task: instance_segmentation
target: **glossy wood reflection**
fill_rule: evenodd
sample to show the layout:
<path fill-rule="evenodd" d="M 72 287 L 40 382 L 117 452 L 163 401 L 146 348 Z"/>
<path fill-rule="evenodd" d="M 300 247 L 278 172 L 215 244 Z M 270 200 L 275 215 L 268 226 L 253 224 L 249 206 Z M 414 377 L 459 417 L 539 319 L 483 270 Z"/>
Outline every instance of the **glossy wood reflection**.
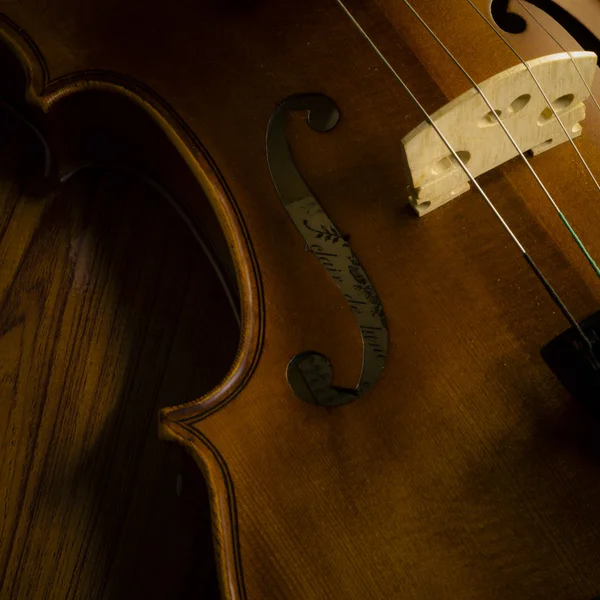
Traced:
<path fill-rule="evenodd" d="M 45 130 L 62 169 L 114 157 L 144 169 L 177 193 L 195 219 L 211 211 L 236 276 L 243 316 L 240 350 L 228 378 L 204 397 L 161 413 L 161 436 L 186 446 L 208 479 L 220 575 L 227 600 L 324 599 L 588 600 L 600 593 L 600 493 L 598 427 L 558 382 L 538 353 L 567 324 L 487 206 L 473 190 L 421 220 L 408 207 L 401 141 L 424 117 L 334 0 L 162 2 L 135 0 L 20 0 L 2 7 L 0 66 L 6 65 L 0 91 Z M 24 551 L 29 522 L 11 513 L 15 540 L 5 576 L 8 593 L 27 597 L 29 581 L 20 571 L 26 566 L 56 594 L 86 595 L 61 579 L 57 546 L 62 529 L 51 517 L 72 504 L 104 506 L 104 520 L 77 516 L 110 574 L 123 567 L 113 551 L 120 529 L 154 507 L 152 493 L 138 493 L 145 509 L 125 509 L 118 489 L 132 479 L 137 453 L 122 440 L 152 423 L 151 410 L 163 403 L 189 402 L 218 378 L 181 388 L 198 375 L 196 365 L 228 365 L 234 350 L 216 346 L 214 330 L 189 323 L 221 323 L 220 298 L 195 299 L 187 317 L 176 320 L 178 298 L 189 281 L 158 225 L 139 209 L 139 220 L 115 210 L 111 226 L 96 209 L 70 214 L 56 198 L 41 213 L 29 202 L 26 215 L 41 233 L 15 236 L 29 262 L 4 261 L 23 282 L 6 293 L 8 347 L 23 347 L 18 355 L 7 351 L 7 372 L 36 374 L 15 379 L 31 403 L 12 439 L 31 440 L 9 462 L 34 530 L 42 532 L 49 560 L 36 556 L 39 546 Z M 311 349 L 331 359 L 335 385 L 352 386 L 360 373 L 361 343 L 354 317 L 327 273 L 307 251 L 275 191 L 265 156 L 265 130 L 274 109 L 285 97 L 304 92 L 326 94 L 338 104 L 342 117 L 334 132 L 311 132 L 301 114 L 289 119 L 287 134 L 295 161 L 310 189 L 351 244 L 383 304 L 390 334 L 388 364 L 367 397 L 334 411 L 303 403 L 291 392 L 285 373 L 291 357 Z M 481 184 L 578 320 L 600 308 L 600 282 L 522 162 L 514 159 L 479 178 Z M 346 0 L 349 7 L 430 113 L 468 89 L 469 83 L 402 2 Z M 477 82 L 514 66 L 518 61 L 465 0 L 412 0 L 415 7 Z M 532 159 L 538 173 L 594 257 L 600 257 L 600 205 L 598 192 L 567 144 Z M 556 44 L 533 22 L 510 41 L 526 61 L 557 52 Z M 590 108 L 577 144 L 595 172 L 600 172 L 600 111 Z M 110 418 L 82 410 L 80 399 L 103 403 L 100 391 L 113 386 Z M 106 254 L 88 251 L 88 222 L 107 232 Z M 46 279 L 55 268 L 70 269 L 68 291 Z M 134 222 L 152 238 L 152 244 L 130 241 Z M 97 465 L 99 470 L 87 488 L 72 484 Z M 133 254 L 149 258 L 149 272 L 129 264 Z M 60 500 L 43 512 L 36 493 Z M 120 594 L 115 582 L 101 589 L 107 598 Z M 144 572 L 151 581 L 165 551 Z M 64 440 L 56 455 L 46 452 L 52 440 Z M 184 353 L 174 360 L 168 352 L 170 341 Z M 45 248 L 64 248 L 47 263 Z M 560 36 L 571 50 L 578 46 L 563 30 Z M 165 316 L 156 329 L 148 325 L 163 309 Z M 170 578 L 179 585 L 184 577 L 174 566 Z M 76 359 L 86 363 L 86 371 L 72 372 Z M 59 366 L 43 371 L 45 355 Z M 94 424 L 102 432 L 97 439 L 86 432 Z M 487 14 L 490 0 L 473 0 Z M 108 272 L 122 284 L 106 286 Z M 51 340 L 33 351 L 33 340 Z"/>
<path fill-rule="evenodd" d="M 157 440 L 156 417 L 158 408 L 192 400 L 216 384 L 224 375 L 237 349 L 238 330 L 211 267 L 188 231 L 159 194 L 126 175 L 96 171 L 83 172 L 60 188 L 43 190 L 37 148 L 23 129 L 1 118 L 0 183 L 0 483 L 2 510 L 0 521 L 0 597 L 4 600 L 45 599 L 216 598 L 206 490 L 199 473 L 177 447 Z M 185 472 L 181 497 L 176 494 L 176 475 Z"/>

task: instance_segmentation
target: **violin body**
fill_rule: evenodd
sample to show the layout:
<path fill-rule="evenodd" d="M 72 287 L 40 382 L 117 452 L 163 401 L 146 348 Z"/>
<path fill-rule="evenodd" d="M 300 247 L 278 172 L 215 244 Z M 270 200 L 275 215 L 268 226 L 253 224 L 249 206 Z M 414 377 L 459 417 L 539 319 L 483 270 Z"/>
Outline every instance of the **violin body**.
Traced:
<path fill-rule="evenodd" d="M 227 378 L 207 396 L 160 414 L 160 435 L 185 446 L 206 476 L 210 493 L 223 598 L 333 598 L 588 599 L 600 593 L 600 458 L 597 425 L 561 384 L 539 355 L 541 348 L 569 327 L 476 189 L 420 219 L 408 204 L 401 141 L 424 117 L 336 3 L 310 0 L 293 5 L 269 0 L 241 2 L 126 3 L 23 0 L 2 6 L 2 94 L 45 135 L 61 176 L 90 163 L 129 164 L 160 181 L 202 227 L 226 278 L 238 292 L 242 318 L 239 352 Z M 327 134 L 311 131 L 300 112 L 288 120 L 288 139 L 297 167 L 366 270 L 385 310 L 389 339 L 385 369 L 369 393 L 341 407 L 322 407 L 303 402 L 292 392 L 285 373 L 291 358 L 307 350 L 319 351 L 332 361 L 335 385 L 352 387 L 361 373 L 362 341 L 349 305 L 297 232 L 274 188 L 265 154 L 265 133 L 271 115 L 282 100 L 300 93 L 322 93 L 335 101 L 342 117 Z M 480 184 L 579 321 L 599 310 L 599 282 L 524 164 L 517 158 L 480 177 Z M 401 1 L 381 0 L 347 5 L 430 114 L 469 89 L 470 84 Z M 477 82 L 517 65 L 516 59 L 465 0 L 417 0 L 412 4 Z M 600 194 L 567 143 L 532 159 L 532 165 L 594 257 L 600 257 Z M 527 61 L 561 50 L 518 6 L 511 7 L 529 23 L 524 33 L 504 35 Z M 593 171 L 600 171 L 600 112 L 589 102 L 582 135 L 575 142 Z M 560 25 L 537 10 L 536 14 L 570 50 L 581 48 Z M 488 0 L 476 0 L 477 6 L 489 17 Z"/>

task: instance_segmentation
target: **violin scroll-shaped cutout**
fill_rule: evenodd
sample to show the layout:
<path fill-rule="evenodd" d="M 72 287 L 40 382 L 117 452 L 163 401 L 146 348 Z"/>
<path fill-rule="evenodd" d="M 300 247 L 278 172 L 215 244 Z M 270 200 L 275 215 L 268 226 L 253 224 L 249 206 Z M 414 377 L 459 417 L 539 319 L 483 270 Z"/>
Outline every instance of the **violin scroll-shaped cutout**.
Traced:
<path fill-rule="evenodd" d="M 340 233 L 311 192 L 296 167 L 288 145 L 285 132 L 287 110 L 308 111 L 308 124 L 317 131 L 325 132 L 334 128 L 339 119 L 339 111 L 331 99 L 322 95 L 312 94 L 292 97 L 280 104 L 271 117 L 267 132 L 267 158 L 274 185 L 285 207 L 309 250 L 313 253 L 332 278 L 348 303 L 358 323 L 363 343 L 363 360 L 360 380 L 354 388 L 344 388 L 333 386 L 333 369 L 329 360 L 319 352 L 303 352 L 292 358 L 288 365 L 287 374 L 288 381 L 296 396 L 309 403 L 321 406 L 340 406 L 356 400 L 372 388 L 384 368 L 387 356 L 388 334 L 384 312 L 378 296 L 358 260 L 351 250 L 346 238 Z"/>
<path fill-rule="evenodd" d="M 491 14 L 496 24 L 504 31 L 509 33 L 516 34 L 524 32 L 527 26 L 526 21 L 519 15 L 509 11 L 509 0 L 492 0 L 490 8 Z"/>
<path fill-rule="evenodd" d="M 598 29 L 591 26 L 589 19 L 585 18 L 587 14 L 587 5 L 591 6 L 594 2 L 579 2 L 561 3 L 550 0 L 523 0 L 521 7 L 516 0 L 491 0 L 490 10 L 493 20 L 500 29 L 508 33 L 515 34 L 523 33 L 528 28 L 528 21 L 531 21 L 530 15 L 526 14 L 533 6 L 543 11 L 570 34 L 584 50 L 593 52 L 600 56 L 600 40 L 597 35 Z M 525 17 L 511 11 L 511 8 L 520 11 Z M 530 25 L 536 26 L 536 22 L 531 22 Z"/>

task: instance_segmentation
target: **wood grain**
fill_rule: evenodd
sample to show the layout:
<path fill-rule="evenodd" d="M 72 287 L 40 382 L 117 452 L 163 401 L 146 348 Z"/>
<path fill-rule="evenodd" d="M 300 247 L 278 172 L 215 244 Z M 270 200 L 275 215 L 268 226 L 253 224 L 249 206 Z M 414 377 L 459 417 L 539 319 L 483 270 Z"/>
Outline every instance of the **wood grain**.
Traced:
<path fill-rule="evenodd" d="M 125 132 L 134 113 L 144 116 L 129 143 L 101 140 L 100 146 L 141 165 L 172 187 L 188 172 L 184 205 L 196 217 L 211 208 L 235 269 L 242 310 L 241 346 L 227 378 L 201 398 L 161 413 L 160 435 L 185 445 L 208 479 L 222 592 L 227 599 L 415 598 L 475 600 L 518 599 L 588 600 L 599 592 L 600 481 L 597 427 L 557 381 L 539 355 L 540 348 L 567 326 L 487 206 L 473 191 L 421 220 L 407 206 L 406 180 L 401 168 L 401 139 L 424 119 L 335 1 L 307 0 L 291 5 L 274 0 L 164 3 L 130 0 L 53 1 L 25 0 L 3 6 L 1 64 L 16 56 L 0 85 L 48 134 L 61 168 L 85 161 L 97 119 Z M 314 194 L 344 233 L 382 300 L 390 335 L 388 363 L 380 380 L 367 397 L 334 411 L 307 405 L 293 395 L 284 375 L 290 358 L 306 350 L 320 351 L 332 360 L 335 384 L 350 386 L 359 378 L 361 350 L 355 319 L 327 273 L 306 250 L 273 187 L 265 157 L 265 128 L 275 107 L 288 95 L 320 91 L 336 101 L 342 116 L 337 128 L 325 135 L 309 131 L 302 115 L 289 119 L 288 136 L 296 162 Z M 599 310 L 600 290 L 597 278 L 522 162 L 513 159 L 481 177 L 479 182 L 578 319 Z M 348 2 L 352 11 L 430 113 L 466 91 L 470 85 L 400 1 Z M 516 65 L 515 57 L 465 0 L 412 2 L 477 82 Z M 600 256 L 598 192 L 566 144 L 531 159 L 538 173 L 594 257 Z M 558 51 L 555 43 L 533 22 L 510 40 L 526 61 Z M 594 169 L 600 168 L 600 111 L 590 110 L 577 144 Z M 122 104 L 118 110 L 101 111 L 110 95 Z M 481 11 L 489 10 L 489 0 L 475 0 Z M 567 49 L 580 49 L 563 31 Z M 194 342 L 212 344 L 196 332 Z"/>
<path fill-rule="evenodd" d="M 580 135 L 586 110 L 584 105 L 597 70 L 597 56 L 592 53 L 579 52 L 570 54 L 558 53 L 531 61 L 528 65 L 536 79 L 532 77 L 525 65 L 520 64 L 478 84 L 487 101 L 476 89 L 472 88 L 434 113 L 431 117 L 452 147 L 456 149 L 472 176 L 476 177 L 527 151 L 537 155 Z M 470 189 L 471 181 L 432 126 L 424 121 L 406 136 L 402 141 L 406 157 L 406 168 L 410 174 L 411 190 L 410 202 L 421 217 Z M 546 99 L 551 103 L 561 122 L 556 119 Z"/>
<path fill-rule="evenodd" d="M 43 184 L 38 149 L 29 132 L 3 118 L 1 123 L 0 174 L 0 479 L 2 514 L 0 521 L 0 596 L 3 600 L 155 598 L 216 597 L 206 489 L 200 475 L 173 445 L 158 442 L 155 417 L 159 408 L 191 400 L 216 384 L 225 374 L 237 348 L 237 326 L 210 265 L 184 224 L 157 192 L 128 175 L 105 171 L 84 171 L 62 186 Z M 176 493 L 176 474 L 185 473 L 181 498 Z"/>

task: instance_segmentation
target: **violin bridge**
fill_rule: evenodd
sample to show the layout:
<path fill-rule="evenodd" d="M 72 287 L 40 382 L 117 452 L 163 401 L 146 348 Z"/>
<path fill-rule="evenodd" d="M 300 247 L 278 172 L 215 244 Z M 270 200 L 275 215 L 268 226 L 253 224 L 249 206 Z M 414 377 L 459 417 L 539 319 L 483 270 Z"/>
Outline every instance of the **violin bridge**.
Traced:
<path fill-rule="evenodd" d="M 524 64 L 520 64 L 490 78 L 479 85 L 481 89 L 522 152 L 528 151 L 535 156 L 569 140 Z M 472 88 L 433 114 L 432 119 L 474 177 L 478 176 L 517 156 L 518 152 L 477 90 Z M 470 189 L 469 178 L 434 129 L 425 121 L 402 139 L 405 164 L 409 177 L 409 201 L 419 216 L 425 215 Z M 550 55 L 527 62 L 571 138 L 577 138 L 582 132 L 581 122 L 585 117 L 584 100 L 588 98 L 596 69 L 597 56 L 593 52 L 580 51 Z"/>

